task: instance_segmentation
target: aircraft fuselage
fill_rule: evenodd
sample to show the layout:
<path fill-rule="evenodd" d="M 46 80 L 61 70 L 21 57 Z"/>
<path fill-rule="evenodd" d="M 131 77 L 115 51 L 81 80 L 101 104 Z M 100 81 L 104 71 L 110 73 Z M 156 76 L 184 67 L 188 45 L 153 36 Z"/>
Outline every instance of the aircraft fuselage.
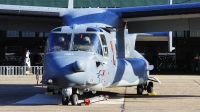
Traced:
<path fill-rule="evenodd" d="M 125 23 L 120 19 L 120 13 L 112 12 L 115 10 L 111 10 L 94 8 L 95 9 L 78 9 L 68 10 L 64 16 L 62 17 L 63 21 L 63 26 L 53 29 L 50 33 L 48 37 L 45 49 L 44 62 L 44 74 L 41 82 L 48 85 L 47 91 L 52 88 L 57 91 L 57 90 L 61 90 L 62 94 L 62 104 L 66 106 L 69 102 L 70 98 L 72 105 L 77 105 L 78 99 L 77 93 L 81 95 L 85 92 L 92 91 L 92 93 L 96 93 L 97 90 L 101 90 L 107 87 L 124 87 L 137 86 L 137 94 L 142 94 L 143 90 L 147 90 L 148 92 L 152 92 L 153 85 L 151 81 L 147 86 L 147 82 L 149 78 L 149 70 L 153 70 L 153 67 L 149 65 L 146 59 L 139 53 L 134 49 L 135 45 L 135 41 L 129 41 L 132 40 L 136 40 L 135 37 L 128 33 L 128 30 L 124 27 Z"/>
<path fill-rule="evenodd" d="M 112 30 L 104 28 L 100 28 L 92 26 L 82 25 L 76 25 L 78 26 L 71 27 L 67 26 L 59 27 L 51 31 L 47 41 L 46 50 L 44 61 L 44 65 L 45 71 L 42 82 L 46 84 L 52 85 L 58 88 L 65 88 L 70 87 L 77 88 L 83 90 L 88 89 L 93 90 L 97 90 L 102 89 L 106 87 L 129 86 L 135 86 L 146 83 L 148 79 L 147 61 L 143 58 L 144 57 L 133 49 L 129 49 L 130 53 L 134 50 L 134 55 L 129 54 L 129 56 L 122 58 L 117 56 L 118 49 L 118 45 L 116 39 L 116 30 L 113 28 Z M 63 38 L 66 40 L 64 47 L 57 45 Z M 90 37 L 89 44 L 83 43 Z M 132 47 L 128 44 L 129 48 Z"/>

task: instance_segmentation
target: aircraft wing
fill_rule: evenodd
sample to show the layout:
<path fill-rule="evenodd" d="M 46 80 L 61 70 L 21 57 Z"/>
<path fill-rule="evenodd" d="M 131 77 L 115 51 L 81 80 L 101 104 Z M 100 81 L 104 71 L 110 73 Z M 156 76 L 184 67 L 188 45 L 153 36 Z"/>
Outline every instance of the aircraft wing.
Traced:
<path fill-rule="evenodd" d="M 193 3 L 191 4 L 177 4 L 169 5 L 149 6 L 131 7 L 123 8 L 107 9 L 108 11 L 112 11 L 119 15 L 123 21 L 128 23 L 128 29 L 129 33 L 137 33 L 161 31 L 180 30 L 190 30 L 199 29 L 200 25 L 200 3 Z M 62 26 L 62 16 L 66 13 L 68 9 L 64 8 L 41 7 L 30 6 L 2 5 L 0 3 L 0 30 L 10 30 L 29 31 L 48 32 L 55 27 Z"/>
<path fill-rule="evenodd" d="M 67 9 L 68 8 L 62 8 L 44 7 L 28 6 L 12 5 L 8 5 L 0 4 L 0 30 L 10 30 L 29 31 L 48 32 L 52 29 L 54 28 L 62 25 L 62 18 L 60 17 L 66 13 Z"/>
<path fill-rule="evenodd" d="M 129 33 L 140 33 L 145 32 L 164 31 L 174 31 L 191 30 L 200 29 L 200 1 L 199 3 L 181 4 L 166 5 L 150 6 L 135 7 L 123 8 L 115 9 L 121 17 L 121 19 L 125 22 L 127 22 L 128 28 Z"/>

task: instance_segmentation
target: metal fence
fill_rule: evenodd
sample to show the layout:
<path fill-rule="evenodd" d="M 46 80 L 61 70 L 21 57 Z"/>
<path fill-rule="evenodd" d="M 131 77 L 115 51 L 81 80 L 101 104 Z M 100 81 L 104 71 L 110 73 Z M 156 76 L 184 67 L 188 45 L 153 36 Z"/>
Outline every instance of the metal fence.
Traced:
<path fill-rule="evenodd" d="M 30 68 L 26 66 L 0 66 L 0 75 L 37 75 L 35 74 L 40 75 L 44 74 L 43 73 L 43 66 L 31 66 Z"/>

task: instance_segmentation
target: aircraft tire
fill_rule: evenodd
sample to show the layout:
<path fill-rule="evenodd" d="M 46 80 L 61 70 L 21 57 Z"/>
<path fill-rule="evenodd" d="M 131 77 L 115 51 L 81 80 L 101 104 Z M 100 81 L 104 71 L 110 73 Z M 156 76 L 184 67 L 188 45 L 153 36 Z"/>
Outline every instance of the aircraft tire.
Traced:
<path fill-rule="evenodd" d="M 149 93 L 153 92 L 153 82 L 149 82 L 147 88 L 147 92 Z"/>
<path fill-rule="evenodd" d="M 143 86 L 142 85 L 138 85 L 137 88 L 137 95 L 142 95 L 143 90 Z"/>
<path fill-rule="evenodd" d="M 153 87 L 153 82 L 149 82 L 148 85 L 149 86 Z"/>
<path fill-rule="evenodd" d="M 153 92 L 153 87 L 149 86 L 147 88 L 147 92 L 149 93 Z"/>
<path fill-rule="evenodd" d="M 63 95 L 62 96 L 62 105 L 68 105 L 69 102 L 68 97 L 67 97 Z"/>
<path fill-rule="evenodd" d="M 72 105 L 78 105 L 78 95 L 76 94 L 74 94 L 70 96 L 70 100 Z"/>

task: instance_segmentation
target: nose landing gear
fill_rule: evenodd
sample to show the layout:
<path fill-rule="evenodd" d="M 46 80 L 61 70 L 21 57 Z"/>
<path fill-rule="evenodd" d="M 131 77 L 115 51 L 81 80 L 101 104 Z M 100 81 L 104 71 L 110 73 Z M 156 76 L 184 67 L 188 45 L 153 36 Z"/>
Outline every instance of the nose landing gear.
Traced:
<path fill-rule="evenodd" d="M 74 94 L 70 96 L 70 100 L 72 105 L 78 105 L 78 95 L 76 94 Z"/>
<path fill-rule="evenodd" d="M 72 87 L 67 87 L 69 88 L 63 88 L 62 91 L 62 104 L 64 105 L 68 105 L 69 103 L 70 101 L 72 105 L 78 105 L 78 95 L 76 94 L 77 93 L 72 91 Z"/>
<path fill-rule="evenodd" d="M 68 105 L 69 103 L 69 98 L 66 96 L 62 95 L 62 105 Z"/>

